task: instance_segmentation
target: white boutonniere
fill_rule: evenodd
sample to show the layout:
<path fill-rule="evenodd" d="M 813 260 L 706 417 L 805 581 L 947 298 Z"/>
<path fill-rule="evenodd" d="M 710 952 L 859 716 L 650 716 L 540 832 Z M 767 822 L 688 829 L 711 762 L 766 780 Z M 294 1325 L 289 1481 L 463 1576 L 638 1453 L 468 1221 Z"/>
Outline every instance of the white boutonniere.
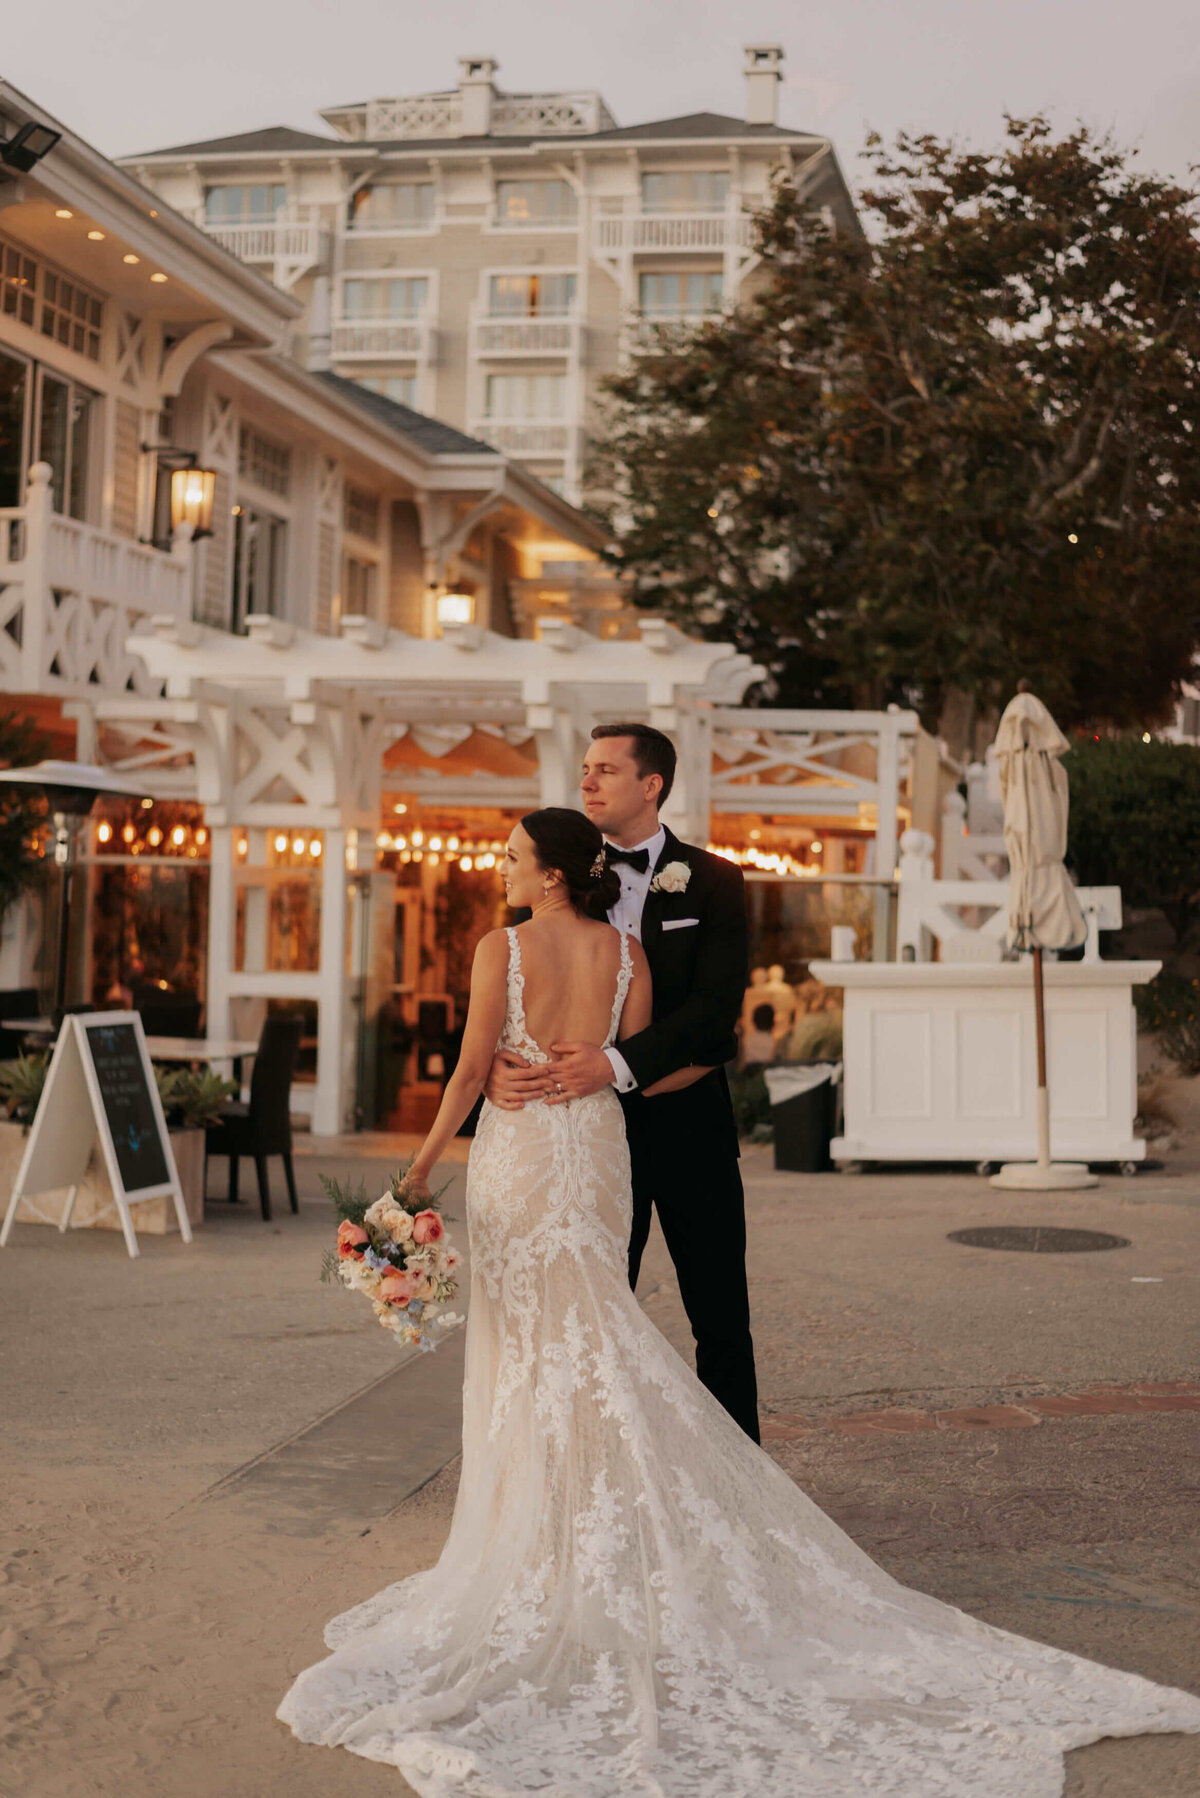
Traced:
<path fill-rule="evenodd" d="M 684 862 L 676 861 L 667 864 L 655 874 L 650 884 L 649 891 L 670 894 L 679 894 L 685 891 L 689 883 L 692 871 L 690 865 Z"/>

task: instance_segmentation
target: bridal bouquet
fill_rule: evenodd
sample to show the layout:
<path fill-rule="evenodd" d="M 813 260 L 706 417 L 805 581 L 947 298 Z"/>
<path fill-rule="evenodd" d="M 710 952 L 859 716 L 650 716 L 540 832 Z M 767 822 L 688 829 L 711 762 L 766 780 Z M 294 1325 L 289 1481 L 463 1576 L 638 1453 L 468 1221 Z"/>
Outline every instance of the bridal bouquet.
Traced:
<path fill-rule="evenodd" d="M 381 1197 L 370 1203 L 361 1181 L 355 1190 L 322 1176 L 322 1184 L 339 1215 L 336 1249 L 327 1252 L 322 1265 L 322 1280 L 336 1281 L 369 1297 L 380 1324 L 394 1333 L 399 1342 L 431 1351 L 436 1345 L 432 1331 L 447 1329 L 461 1320 L 452 1312 L 439 1309 L 455 1297 L 460 1256 L 448 1239 L 439 1203 L 441 1191 L 427 1201 L 414 1200 L 406 1191 L 404 1171 L 395 1174 Z"/>

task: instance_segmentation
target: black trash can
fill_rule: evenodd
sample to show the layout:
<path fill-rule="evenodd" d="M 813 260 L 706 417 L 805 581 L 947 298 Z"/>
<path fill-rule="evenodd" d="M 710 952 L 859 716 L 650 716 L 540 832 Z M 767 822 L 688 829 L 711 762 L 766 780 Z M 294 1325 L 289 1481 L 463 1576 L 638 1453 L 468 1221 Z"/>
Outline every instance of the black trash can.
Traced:
<path fill-rule="evenodd" d="M 829 1150 L 835 1131 L 840 1063 L 822 1062 L 767 1067 L 764 1072 L 771 1101 L 771 1113 L 774 1132 L 774 1163 L 776 1170 L 809 1173 L 829 1171 L 832 1166 Z"/>

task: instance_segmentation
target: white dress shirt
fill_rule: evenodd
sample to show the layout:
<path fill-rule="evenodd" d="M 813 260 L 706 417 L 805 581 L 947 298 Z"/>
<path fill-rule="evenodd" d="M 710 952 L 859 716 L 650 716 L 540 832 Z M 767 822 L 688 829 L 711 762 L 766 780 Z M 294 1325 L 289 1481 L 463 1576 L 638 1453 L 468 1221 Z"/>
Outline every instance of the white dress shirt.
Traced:
<path fill-rule="evenodd" d="M 645 871 L 639 872 L 624 861 L 615 865 L 621 884 L 620 896 L 608 913 L 608 921 L 617 928 L 630 934 L 640 942 L 642 914 L 656 864 L 664 850 L 666 837 L 665 829 L 661 824 L 655 834 L 643 842 L 629 847 L 633 849 L 647 849 L 648 861 Z M 637 1082 L 625 1059 L 614 1046 L 605 1050 L 614 1074 L 614 1083 L 619 1094 L 636 1090 Z"/>

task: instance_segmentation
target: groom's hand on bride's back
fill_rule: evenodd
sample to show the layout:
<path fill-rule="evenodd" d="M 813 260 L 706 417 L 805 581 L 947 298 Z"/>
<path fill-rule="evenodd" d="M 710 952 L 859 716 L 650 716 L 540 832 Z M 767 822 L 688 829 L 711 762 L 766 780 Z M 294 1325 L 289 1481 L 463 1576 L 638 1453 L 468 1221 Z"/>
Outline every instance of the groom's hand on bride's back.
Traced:
<path fill-rule="evenodd" d="M 545 1065 L 530 1065 L 514 1054 L 507 1051 L 496 1055 L 487 1081 L 483 1089 L 486 1097 L 494 1107 L 505 1110 L 522 1110 L 525 1104 L 546 1094 L 551 1086 Z"/>
<path fill-rule="evenodd" d="M 614 1083 L 613 1066 L 602 1048 L 588 1042 L 565 1042 L 550 1045 L 550 1053 L 554 1058 L 550 1068 L 554 1088 L 546 1099 L 549 1105 L 589 1096 Z"/>

